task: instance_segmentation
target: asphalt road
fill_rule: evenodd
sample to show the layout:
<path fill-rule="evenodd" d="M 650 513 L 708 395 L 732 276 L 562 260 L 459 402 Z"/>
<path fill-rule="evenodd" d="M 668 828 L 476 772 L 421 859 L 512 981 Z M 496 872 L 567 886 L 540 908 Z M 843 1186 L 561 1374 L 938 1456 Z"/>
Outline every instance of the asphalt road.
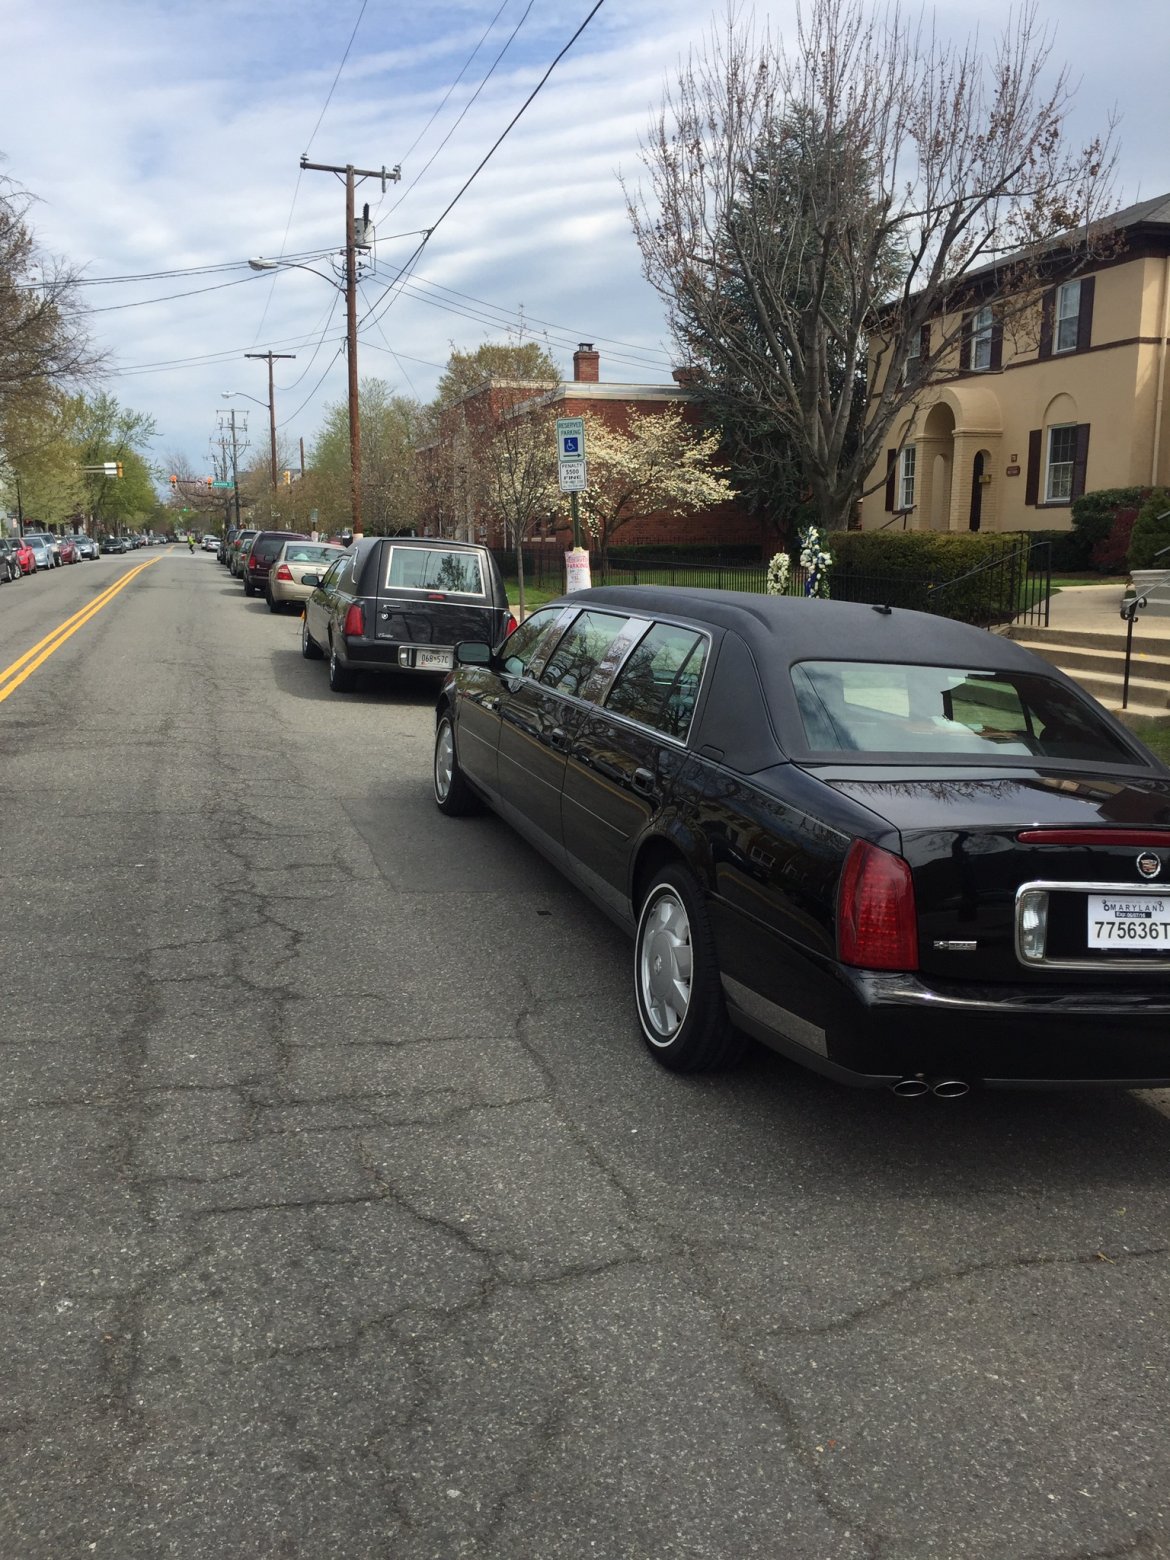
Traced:
<path fill-rule="evenodd" d="M 0 586 L 0 668 L 8 667 L 118 579 L 146 567 L 20 683 L 0 671 L 3 1023 L 0 1038 L 0 1558 L 310 1557 L 314 1560 L 1031 1560 L 1170 1555 L 1170 1123 L 1156 1095 L 992 1095 L 907 1102 L 840 1089 L 760 1052 L 733 1076 L 686 1081 L 659 1070 L 637 1040 L 625 941 L 497 819 L 443 820 L 430 801 L 431 689 L 376 687 L 339 698 L 299 652 L 299 623 L 246 600 L 210 555 L 153 551 Z"/>

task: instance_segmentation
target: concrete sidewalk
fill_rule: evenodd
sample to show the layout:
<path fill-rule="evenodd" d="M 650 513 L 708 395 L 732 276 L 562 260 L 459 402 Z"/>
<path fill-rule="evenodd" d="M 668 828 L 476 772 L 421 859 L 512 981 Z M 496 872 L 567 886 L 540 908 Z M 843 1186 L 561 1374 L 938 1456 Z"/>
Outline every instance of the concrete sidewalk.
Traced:
<path fill-rule="evenodd" d="M 1117 584 L 1065 587 L 1050 599 L 1050 629 L 1080 632 L 1105 633 L 1118 638 L 1120 647 L 1124 646 L 1126 624 L 1119 614 L 1125 588 Z M 1170 640 L 1170 614 L 1147 608 L 1138 612 L 1134 628 L 1134 646 L 1151 639 Z"/>

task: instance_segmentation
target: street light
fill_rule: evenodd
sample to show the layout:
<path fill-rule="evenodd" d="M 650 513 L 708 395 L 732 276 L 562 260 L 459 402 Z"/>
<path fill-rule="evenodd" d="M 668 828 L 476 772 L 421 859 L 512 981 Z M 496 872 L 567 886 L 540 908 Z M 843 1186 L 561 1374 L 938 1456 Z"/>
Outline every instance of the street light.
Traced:
<path fill-rule="evenodd" d="M 347 310 L 348 401 L 351 478 L 351 531 L 356 536 L 362 533 L 361 498 L 361 455 L 357 352 L 356 290 L 357 282 L 357 246 L 354 241 L 351 214 L 347 213 L 347 244 L 341 282 L 304 263 L 261 257 L 250 258 L 248 262 L 250 269 L 260 272 L 288 269 L 300 269 L 320 278 L 345 295 Z M 273 430 L 273 480 L 275 486 L 275 434 Z M 352 183 L 348 187 L 352 202 Z"/>

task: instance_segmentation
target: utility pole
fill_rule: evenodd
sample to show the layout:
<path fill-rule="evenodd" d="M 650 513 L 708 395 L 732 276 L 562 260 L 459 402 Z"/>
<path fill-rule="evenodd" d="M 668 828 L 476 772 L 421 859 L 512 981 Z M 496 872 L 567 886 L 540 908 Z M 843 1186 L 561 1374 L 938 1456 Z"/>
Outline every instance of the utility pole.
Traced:
<path fill-rule="evenodd" d="M 302 170 L 322 171 L 344 176 L 346 188 L 346 213 L 345 284 L 347 315 L 348 398 L 351 463 L 351 529 L 355 536 L 362 532 L 361 499 L 361 446 L 358 389 L 356 292 L 356 255 L 359 248 L 365 250 L 370 247 L 368 232 L 368 206 L 363 216 L 360 243 L 355 228 L 355 179 L 380 178 L 384 195 L 388 182 L 398 182 L 401 177 L 400 167 L 396 166 L 391 170 L 360 170 L 351 165 L 339 166 L 313 164 L 303 155 L 299 164 Z"/>
<path fill-rule="evenodd" d="M 276 428 L 274 402 L 273 361 L 279 359 L 295 360 L 296 354 L 282 354 L 269 351 L 264 353 L 244 353 L 245 358 L 266 360 L 268 364 L 268 400 L 270 427 L 270 464 L 271 482 L 274 493 L 278 486 L 277 471 L 277 457 Z"/>
<path fill-rule="evenodd" d="M 231 439 L 231 467 L 233 486 L 233 503 L 236 529 L 240 529 L 241 522 L 238 471 L 239 452 L 241 447 L 237 437 L 236 409 L 232 408 L 229 413 L 230 419 L 229 423 Z M 245 436 L 247 432 L 247 411 L 242 413 L 242 426 L 240 430 Z M 223 419 L 224 414 L 221 409 L 220 414 L 220 426 L 222 431 L 224 425 Z M 245 450 L 249 446 L 246 438 L 242 446 Z"/>

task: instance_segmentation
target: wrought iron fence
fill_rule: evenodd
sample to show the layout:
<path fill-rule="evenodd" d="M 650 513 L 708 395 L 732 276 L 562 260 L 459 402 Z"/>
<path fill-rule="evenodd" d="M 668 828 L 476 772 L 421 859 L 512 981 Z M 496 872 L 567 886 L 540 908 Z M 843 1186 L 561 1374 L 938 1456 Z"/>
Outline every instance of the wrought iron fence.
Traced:
<path fill-rule="evenodd" d="M 855 569 L 843 561 L 835 563 L 830 570 L 830 594 L 833 599 L 927 611 L 990 628 L 1014 622 L 1047 625 L 1051 578 L 1051 544 L 1020 542 L 1013 538 L 975 569 L 949 579 L 925 578 Z M 679 561 L 668 556 L 609 562 L 595 555 L 591 565 L 594 584 L 679 586 L 764 593 L 766 586 L 767 563 Z M 560 587 L 565 574 L 561 548 L 525 548 L 525 578 L 531 585 Z M 788 594 L 804 595 L 806 572 L 796 563 L 789 574 Z M 515 557 L 511 551 L 497 551 L 495 557 L 505 575 L 514 575 Z"/>

